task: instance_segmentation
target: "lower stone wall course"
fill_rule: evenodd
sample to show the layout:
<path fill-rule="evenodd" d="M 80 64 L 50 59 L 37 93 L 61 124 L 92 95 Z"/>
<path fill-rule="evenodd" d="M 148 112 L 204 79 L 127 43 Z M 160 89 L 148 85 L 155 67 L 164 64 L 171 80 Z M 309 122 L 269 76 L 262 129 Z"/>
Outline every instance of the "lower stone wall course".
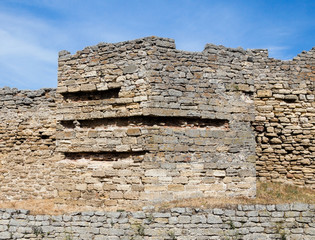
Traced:
<path fill-rule="evenodd" d="M 79 212 L 55 216 L 51 215 L 32 215 L 26 210 L 0 209 L 0 239 L 53 239 L 68 240 L 73 239 L 114 240 L 134 240 L 141 239 L 160 240 L 168 239 L 172 240 L 199 239 L 242 239 L 246 240 L 257 239 L 266 239 L 311 240 L 315 239 L 315 205 L 298 203 L 291 204 L 265 205 L 233 205 L 225 209 L 218 208 L 210 209 L 184 208 L 175 208 L 156 212 L 149 208 L 145 210 L 136 212 L 105 212 L 99 211 Z"/>

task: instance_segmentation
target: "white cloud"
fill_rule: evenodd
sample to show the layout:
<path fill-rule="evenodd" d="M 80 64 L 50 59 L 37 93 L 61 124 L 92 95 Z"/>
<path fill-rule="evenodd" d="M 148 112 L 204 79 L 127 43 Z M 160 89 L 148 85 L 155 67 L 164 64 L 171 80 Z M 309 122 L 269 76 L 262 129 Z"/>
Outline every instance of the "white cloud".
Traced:
<path fill-rule="evenodd" d="M 202 51 L 206 43 L 222 44 L 228 47 L 259 48 L 267 48 L 271 57 L 282 59 L 291 59 L 292 49 L 289 40 L 298 36 L 300 29 L 296 19 L 289 21 L 279 21 L 268 13 L 257 11 L 260 7 L 255 4 L 228 3 L 221 1 L 193 1 L 187 0 L 169 1 L 165 0 L 153 1 L 140 0 L 131 2 L 122 0 L 113 1 L 93 0 L 89 1 L 65 0 L 16 0 L 0 1 L 0 86 L 9 85 L 21 88 L 27 86 L 34 88 L 57 85 L 57 52 L 64 49 L 73 53 L 87 46 L 96 44 L 100 42 L 113 42 L 124 41 L 153 35 L 174 38 L 178 49 L 189 51 Z M 19 80 L 23 76 L 22 84 Z"/>
<path fill-rule="evenodd" d="M 53 50 L 45 48 L 34 43 L 26 39 L 24 39 L 18 36 L 15 36 L 8 32 L 4 30 L 0 29 L 0 58 L 8 56 L 13 56 L 13 55 L 17 57 L 22 56 L 28 56 L 31 58 L 35 58 L 39 60 L 51 63 L 54 63 L 56 60 L 56 52 Z"/>
<path fill-rule="evenodd" d="M 272 46 L 261 47 L 264 49 L 268 49 L 269 57 L 277 59 L 286 60 L 290 60 L 295 56 L 288 55 L 287 53 L 289 49 L 289 47 L 285 46 L 276 46 L 270 45 Z"/>
<path fill-rule="evenodd" d="M 0 81 L 0 87 L 6 86 L 22 88 L 32 88 L 34 89 L 42 87 L 57 86 L 57 80 L 55 76 L 57 75 L 57 60 L 58 50 L 54 44 L 54 38 L 58 38 L 57 30 L 54 27 L 39 19 L 34 18 L 30 16 L 22 16 L 12 15 L 4 13 L 0 13 L 0 22 L 5 23 L 0 26 L 0 68 L 1 72 Z M 51 38 L 46 37 L 51 34 Z"/>

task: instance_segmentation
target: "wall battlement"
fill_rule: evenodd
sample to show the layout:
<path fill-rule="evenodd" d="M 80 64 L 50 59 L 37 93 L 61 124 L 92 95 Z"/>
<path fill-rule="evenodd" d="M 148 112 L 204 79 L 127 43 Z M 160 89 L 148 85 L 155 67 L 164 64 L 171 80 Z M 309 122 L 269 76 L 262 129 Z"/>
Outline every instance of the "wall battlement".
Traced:
<path fill-rule="evenodd" d="M 300 54 L 292 60 L 284 61 L 268 58 L 268 51 L 263 49 L 244 50 L 240 48 L 234 49 L 208 44 L 202 52 L 189 52 L 177 50 L 173 39 L 152 37 L 112 44 L 102 43 L 84 49 L 72 55 L 66 51 L 59 52 L 58 85 L 56 90 L 21 91 L 7 88 L 0 90 L 1 121 L 1 191 L 5 193 L 1 196 L 1 200 L 36 198 L 56 198 L 74 200 L 83 205 L 114 207 L 134 204 L 194 197 L 221 196 L 240 196 L 255 197 L 255 179 L 289 182 L 314 188 L 315 116 L 314 106 L 315 68 L 315 49 Z"/>

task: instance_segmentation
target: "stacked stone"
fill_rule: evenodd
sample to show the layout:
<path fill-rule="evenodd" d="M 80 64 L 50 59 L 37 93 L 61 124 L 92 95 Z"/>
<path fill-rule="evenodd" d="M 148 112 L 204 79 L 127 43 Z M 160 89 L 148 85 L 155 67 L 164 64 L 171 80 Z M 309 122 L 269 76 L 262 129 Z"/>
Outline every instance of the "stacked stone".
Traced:
<path fill-rule="evenodd" d="M 55 90 L 51 89 L 43 89 L 35 91 L 20 91 L 14 88 L 0 88 L 1 123 L 0 130 L 1 139 L 0 150 L 2 154 L 13 153 L 19 155 L 24 155 L 23 151 L 27 149 L 43 155 L 46 149 L 52 150 L 55 146 L 55 125 L 53 124 L 55 119 Z M 39 152 L 40 148 L 43 152 Z"/>
<path fill-rule="evenodd" d="M 174 41 L 169 39 L 162 39 L 154 37 L 150 37 L 141 39 L 113 44 L 101 43 L 95 46 L 88 47 L 80 51 L 73 55 L 66 51 L 61 51 L 59 55 L 58 80 L 58 85 L 57 92 L 63 95 L 64 98 L 60 97 L 61 103 L 58 109 L 58 113 L 59 120 L 88 119 L 98 118 L 121 117 L 141 115 L 143 107 L 146 105 L 147 96 L 150 95 L 147 78 L 148 78 L 148 55 L 150 55 L 154 46 L 163 48 L 166 41 L 169 44 L 165 47 L 174 47 Z M 82 94 L 91 94 L 89 101 L 82 101 Z M 73 96 L 77 94 L 77 101 L 71 101 L 73 98 L 68 99 L 67 96 Z"/>
<path fill-rule="evenodd" d="M 97 240 L 110 239 L 179 239 L 242 239 L 246 240 L 261 239 L 299 239 L 310 240 L 315 238 L 315 224 L 314 219 L 315 209 L 315 205 L 302 204 L 296 203 L 294 204 L 262 205 L 237 205 L 227 209 L 217 208 L 204 210 L 189 208 L 173 208 L 169 210 L 161 212 L 150 211 L 150 210 L 135 212 L 86 212 L 69 214 L 56 216 L 44 215 L 30 215 L 28 211 L 22 210 L 14 210 L 6 209 L 0 210 L 0 239 L 93 239 Z"/>
<path fill-rule="evenodd" d="M 14 88 L 6 88 L 0 89 L 0 104 L 1 108 L 0 119 L 0 182 L 1 200 L 29 198 L 34 196 L 38 196 L 40 191 L 44 191 L 48 185 L 46 180 L 42 180 L 45 174 L 44 163 L 37 162 L 37 159 L 44 159 L 52 156 L 55 148 L 56 114 L 55 93 L 55 89 L 42 89 L 34 91 L 21 91 Z M 47 192 L 40 195 L 47 195 Z M 38 173 L 40 168 L 42 173 Z"/>
<path fill-rule="evenodd" d="M 255 93 L 256 117 L 254 124 L 256 130 L 257 152 L 257 159 L 256 166 L 258 177 L 262 180 L 283 181 L 315 188 L 315 167 L 314 163 L 315 155 L 315 103 L 314 99 L 315 91 L 315 48 L 307 52 L 303 52 L 292 60 L 288 61 L 283 61 L 266 58 L 264 62 L 260 64 L 260 73 L 255 83 L 256 91 Z"/>
<path fill-rule="evenodd" d="M 252 76 L 253 63 L 248 60 L 253 52 L 208 45 L 202 53 L 185 52 L 176 50 L 174 40 L 152 37 L 116 44 L 101 44 L 87 48 L 72 55 L 65 51 L 60 53 L 57 91 L 59 95 L 57 115 L 59 122 L 57 132 L 57 150 L 65 155 L 65 160 L 77 165 L 84 161 L 87 169 L 76 189 L 80 192 L 78 200 L 90 199 L 91 192 L 100 196 L 106 206 L 132 204 L 137 202 L 174 200 L 185 197 L 228 196 L 255 196 L 255 144 L 250 122 L 254 120 L 254 105 L 253 101 L 254 83 Z M 93 179 L 85 183 L 84 178 Z"/>
<path fill-rule="evenodd" d="M 224 196 L 255 196 L 255 144 L 253 126 L 256 134 L 257 152 L 256 169 L 261 180 L 289 182 L 314 188 L 314 153 L 315 139 L 314 118 L 315 48 L 307 52 L 303 52 L 291 61 L 282 61 L 268 58 L 268 52 L 262 49 L 248 50 L 227 48 L 208 44 L 203 52 L 188 52 L 176 50 L 174 40 L 164 38 L 151 37 L 132 41 L 113 44 L 102 43 L 85 49 L 73 55 L 66 51 L 60 51 L 57 95 L 55 89 L 43 89 L 35 91 L 24 91 L 8 88 L 0 89 L 0 180 L 1 200 L 16 200 L 34 198 L 60 198 L 60 205 L 65 199 L 76 200 L 77 205 L 102 206 L 113 210 L 123 206 L 191 197 Z"/>
<path fill-rule="evenodd" d="M 253 64 L 248 61 L 249 56 L 252 56 L 252 52 L 241 49 L 232 49 L 221 46 L 207 45 L 203 52 L 187 52 L 174 49 L 158 49 L 152 53 L 150 64 L 150 84 L 152 88 L 149 98 L 149 106 L 147 111 L 155 113 L 156 115 L 177 116 L 187 116 L 214 119 L 224 119 L 240 121 L 252 121 L 254 112 L 253 98 L 250 96 L 254 93 L 253 68 Z"/>

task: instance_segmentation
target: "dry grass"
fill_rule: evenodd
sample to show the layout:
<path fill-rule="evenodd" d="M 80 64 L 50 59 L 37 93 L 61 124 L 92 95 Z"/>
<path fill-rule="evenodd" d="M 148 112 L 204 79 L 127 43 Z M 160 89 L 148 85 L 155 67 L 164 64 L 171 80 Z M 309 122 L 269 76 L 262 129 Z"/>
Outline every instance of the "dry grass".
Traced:
<path fill-rule="evenodd" d="M 31 214 L 37 215 L 42 214 L 57 215 L 67 213 L 83 211 L 95 210 L 99 210 L 100 209 L 89 207 L 85 207 L 79 206 L 74 202 L 61 203 L 65 201 L 64 200 L 58 199 L 29 199 L 31 200 L 12 201 L 4 202 L 0 202 L 0 208 L 22 209 L 29 210 L 30 210 Z"/>
<path fill-rule="evenodd" d="M 257 187 L 257 200 L 264 204 L 275 203 L 286 203 L 299 202 L 304 203 L 315 204 L 315 189 L 312 189 L 300 187 L 292 185 L 285 184 L 279 183 L 266 183 L 258 182 Z"/>
<path fill-rule="evenodd" d="M 270 204 L 289 203 L 298 202 L 315 204 L 315 190 L 289 185 L 278 183 L 265 183 L 257 182 L 257 197 L 253 199 L 243 197 L 235 198 L 198 198 L 182 200 L 160 203 L 155 206 L 155 210 L 162 211 L 170 208 L 179 207 L 208 208 L 218 207 L 229 208 L 236 206 L 238 204 Z M 18 201 L 0 202 L 0 208 L 26 209 L 31 211 L 31 214 L 46 214 L 55 215 L 74 212 L 96 210 L 115 210 L 115 208 L 110 209 L 89 207 L 85 206 L 78 206 L 78 202 L 74 201 L 67 201 L 59 199 L 41 199 L 37 200 L 30 200 Z M 141 209 L 140 205 L 137 209 L 134 205 L 129 207 L 119 208 L 128 211 L 136 211 Z"/>
<path fill-rule="evenodd" d="M 257 182 L 257 194 L 256 198 L 236 197 L 238 198 L 198 198 L 182 200 L 178 201 L 166 202 L 156 206 L 158 210 L 161 210 L 176 207 L 183 207 L 206 208 L 211 208 L 216 207 L 227 208 L 232 207 L 238 204 L 272 204 L 291 203 L 295 202 L 315 204 L 315 190 L 307 188 L 299 187 L 292 185 L 285 184 L 279 183 L 267 183 Z"/>

